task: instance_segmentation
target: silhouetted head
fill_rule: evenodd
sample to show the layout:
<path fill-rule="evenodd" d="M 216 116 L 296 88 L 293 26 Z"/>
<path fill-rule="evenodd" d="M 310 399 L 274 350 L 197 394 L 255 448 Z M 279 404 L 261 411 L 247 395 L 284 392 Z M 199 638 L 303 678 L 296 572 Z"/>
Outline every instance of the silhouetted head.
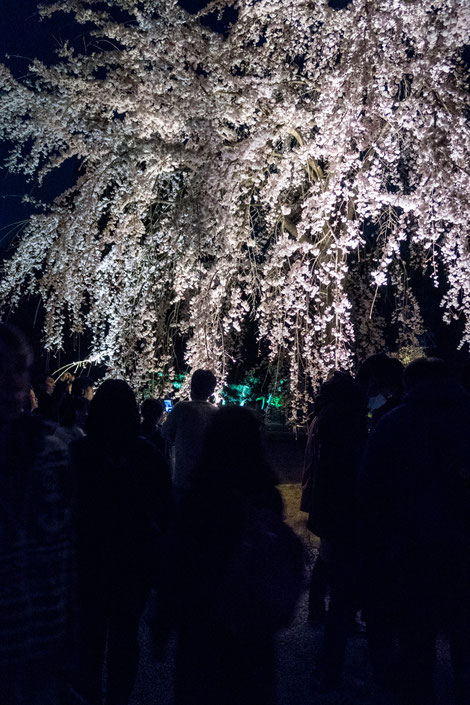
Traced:
<path fill-rule="evenodd" d="M 93 381 L 90 377 L 86 376 L 80 376 L 73 381 L 72 386 L 72 395 L 78 397 L 83 397 L 89 401 L 93 399 L 94 394 L 93 387 Z"/>
<path fill-rule="evenodd" d="M 52 395 L 54 391 L 55 387 L 55 381 L 49 370 L 35 375 L 33 382 L 34 389 L 35 387 L 41 395 L 43 394 Z"/>
<path fill-rule="evenodd" d="M 419 385 L 437 386 L 441 387 L 449 383 L 449 371 L 444 361 L 439 358 L 427 357 L 423 357 L 415 360 L 408 365 L 405 369 L 403 378 L 406 390 L 409 391 Z"/>
<path fill-rule="evenodd" d="M 164 405 L 161 400 L 152 398 L 148 398 L 143 401 L 140 408 L 142 419 L 147 422 L 156 425 L 162 417 L 164 410 Z"/>
<path fill-rule="evenodd" d="M 102 382 L 90 404 L 87 422 L 87 433 L 99 441 L 100 439 L 105 443 L 113 443 L 120 446 L 136 438 L 139 434 L 140 422 L 138 407 L 134 393 L 129 385 L 123 380 L 115 379 Z"/>
<path fill-rule="evenodd" d="M 29 373 L 32 362 L 32 350 L 24 337 L 17 329 L 0 323 L 0 421 L 6 422 L 14 419 L 22 412 L 29 392 Z"/>
<path fill-rule="evenodd" d="M 87 416 L 88 412 L 88 402 L 83 396 L 79 397 L 66 394 L 61 403 L 59 409 L 59 423 L 61 426 L 70 427 L 76 425 L 82 426 L 84 420 Z"/>
<path fill-rule="evenodd" d="M 35 411 L 38 407 L 38 400 L 33 387 L 30 385 L 28 386 L 29 391 L 24 408 L 25 412 L 31 412 Z"/>
<path fill-rule="evenodd" d="M 218 410 L 214 415 L 207 432 L 200 462 L 200 474 L 201 482 L 214 486 L 238 488 L 242 493 L 246 493 L 274 486 L 275 478 L 267 463 L 264 453 L 260 426 L 257 418 L 254 413 L 245 407 L 233 406 L 225 406 Z"/>
<path fill-rule="evenodd" d="M 44 392 L 49 395 L 52 395 L 54 391 L 55 387 L 55 381 L 53 377 L 49 374 L 47 374 L 44 378 L 41 386 Z"/>
<path fill-rule="evenodd" d="M 404 365 L 396 358 L 391 357 L 383 353 L 378 353 L 368 357 L 360 367 L 356 376 L 356 380 L 365 390 L 369 397 L 381 393 L 387 396 L 400 393 L 403 387 L 403 377 Z"/>
<path fill-rule="evenodd" d="M 341 371 L 335 371 L 321 387 L 315 401 L 315 413 L 318 414 L 326 408 L 333 406 L 338 409 L 353 410 L 363 411 L 366 405 L 366 401 L 364 392 L 349 373 Z"/>
<path fill-rule="evenodd" d="M 212 393 L 214 392 L 217 381 L 215 375 L 210 370 L 198 369 L 193 374 L 191 378 L 191 398 L 194 400 L 207 400 Z"/>

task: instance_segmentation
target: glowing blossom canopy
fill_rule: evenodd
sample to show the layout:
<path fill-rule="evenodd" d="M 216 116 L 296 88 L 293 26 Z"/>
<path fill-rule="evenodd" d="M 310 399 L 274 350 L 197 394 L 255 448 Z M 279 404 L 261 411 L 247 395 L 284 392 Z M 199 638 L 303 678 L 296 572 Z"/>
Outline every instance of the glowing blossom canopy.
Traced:
<path fill-rule="evenodd" d="M 63 0 L 41 10 L 45 16 L 57 11 L 72 13 L 93 37 L 85 54 L 64 45 L 54 66 L 33 61 L 29 77 L 17 82 L 5 67 L 0 67 L 0 135 L 14 143 L 6 167 L 39 181 L 73 156 L 82 164 L 76 184 L 31 218 L 12 258 L 5 263 L 0 292 L 4 304 L 14 307 L 25 292 L 41 295 L 46 311 L 44 338 L 48 348 L 61 348 L 64 333 L 92 331 L 92 357 L 139 385 L 153 372 L 171 378 L 174 338 L 184 336 L 189 367 L 211 367 L 224 379 L 238 354 L 247 320 L 253 319 L 274 371 L 287 370 L 292 420 L 302 418 L 315 385 L 333 368 L 350 366 L 354 359 L 383 348 L 383 319 L 376 311 L 386 282 L 394 288 L 396 307 L 394 315 L 401 343 L 414 342 L 423 325 L 405 266 L 422 269 L 436 280 L 441 270 L 444 318 L 464 317 L 464 342 L 470 339 L 469 164 L 468 94 L 462 55 L 470 25 L 469 0 L 356 0 L 338 11 L 322 0 L 235 0 L 236 20 L 225 37 L 171 0 Z M 211 2 L 204 12 L 222 10 L 228 2 Z"/>

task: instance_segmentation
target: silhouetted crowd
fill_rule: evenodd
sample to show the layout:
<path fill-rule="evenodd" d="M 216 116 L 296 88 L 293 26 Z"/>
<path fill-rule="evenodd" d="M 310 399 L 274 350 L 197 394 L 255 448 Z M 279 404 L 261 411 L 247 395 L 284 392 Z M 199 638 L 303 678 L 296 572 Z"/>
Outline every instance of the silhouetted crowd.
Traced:
<path fill-rule="evenodd" d="M 128 705 L 136 679 L 139 660 L 138 628 L 144 614 L 153 637 L 152 658 L 162 659 L 171 635 L 176 633 L 174 705 L 275 705 L 275 633 L 289 624 L 306 581 L 302 542 L 283 520 L 283 504 L 275 475 L 266 460 L 261 420 L 249 409 L 236 406 L 216 407 L 210 400 L 217 382 L 210 370 L 196 370 L 191 379 L 191 401 L 180 401 L 161 424 L 165 407 L 158 399 L 146 399 L 139 409 L 134 392 L 124 380 L 106 379 L 94 393 L 92 379 L 65 375 L 57 382 L 47 375 L 34 390 L 29 384 L 32 355 L 28 344 L 19 332 L 0 323 L 0 705 Z M 365 622 L 375 680 L 405 705 L 431 705 L 435 636 L 445 633 L 450 643 L 457 705 L 470 703 L 470 396 L 463 385 L 454 380 L 442 360 L 422 357 L 407 366 L 381 353 L 366 360 L 355 378 L 338 370 L 322 385 L 317 395 L 306 448 L 301 509 L 308 513 L 308 527 L 321 541 L 310 582 L 308 619 L 312 626 L 325 625 L 314 685 L 322 693 L 338 688 L 349 634 Z"/>
<path fill-rule="evenodd" d="M 455 703 L 470 704 L 470 397 L 463 385 L 453 378 L 442 359 L 418 358 L 404 369 L 399 361 L 379 353 L 365 361 L 354 380 L 348 373 L 336 372 L 322 386 L 315 402 L 315 412 L 307 443 L 301 508 L 309 513 L 307 527 L 321 539 L 319 554 L 313 569 L 309 597 L 309 620 L 313 625 L 325 621 L 323 645 L 319 660 L 318 688 L 328 692 L 340 683 L 348 634 L 357 627 L 356 616 L 360 609 L 366 624 L 370 658 L 377 682 L 397 695 L 399 702 L 408 705 L 428 705 L 433 702 L 432 689 L 435 643 L 438 632 L 449 638 L 455 682 Z M 329 601 L 327 612 L 324 599 L 328 593 Z"/>

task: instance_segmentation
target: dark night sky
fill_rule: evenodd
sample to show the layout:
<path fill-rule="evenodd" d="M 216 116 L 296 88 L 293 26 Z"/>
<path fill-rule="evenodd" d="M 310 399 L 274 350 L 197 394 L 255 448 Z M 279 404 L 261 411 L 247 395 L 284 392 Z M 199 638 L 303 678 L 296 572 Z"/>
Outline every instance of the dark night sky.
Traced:
<path fill-rule="evenodd" d="M 28 64 L 36 57 L 47 63 L 56 61 L 54 51 L 66 39 L 77 48 L 81 46 L 85 29 L 81 26 L 74 23 L 71 15 L 56 12 L 51 18 L 41 21 L 37 10 L 38 0 L 1 0 L 0 21 L 0 62 L 7 64 L 15 77 L 20 78 L 28 73 Z M 33 183 L 28 184 L 19 176 L 13 176 L 0 169 L 0 256 L 4 255 L 14 233 L 14 224 L 27 218 L 32 209 L 20 201 L 25 192 L 38 193 Z M 75 175 L 69 168 L 68 172 L 49 177 L 40 193 L 46 202 L 50 200 L 73 182 Z M 181 5 L 190 12 L 196 12 L 206 5 L 209 0 L 179 0 Z M 224 26 L 213 17 L 207 22 L 214 30 L 223 31 Z M 6 151 L 4 146 L 0 146 L 0 162 Z"/>
<path fill-rule="evenodd" d="M 7 64 L 17 79 L 27 74 L 30 61 L 36 57 L 48 63 L 54 60 L 54 50 L 65 38 L 79 40 L 80 28 L 72 22 L 70 17 L 58 12 L 51 20 L 39 21 L 36 0 L 3 0 L 0 15 L 0 62 Z M 35 192 L 33 184 L 25 184 L 23 177 L 8 175 L 2 170 L 0 176 L 0 252 L 7 246 L 11 238 L 11 225 L 26 218 L 30 212 L 30 208 L 20 202 L 24 193 Z M 47 199 L 57 194 L 57 186 L 50 182 L 41 193 Z M 5 146 L 0 151 L 0 159 L 5 153 Z"/>
<path fill-rule="evenodd" d="M 54 50 L 63 39 L 79 39 L 80 28 L 72 22 L 70 17 L 58 12 L 51 20 L 40 22 L 38 13 L 36 0 L 1 0 L 0 21 L 0 61 L 8 66 L 16 78 L 20 78 L 27 74 L 30 61 L 35 58 L 41 59 L 48 63 L 54 60 Z M 0 257 L 8 256 L 11 251 L 12 240 L 18 232 L 18 223 L 27 219 L 31 212 L 31 207 L 22 203 L 22 198 L 25 193 L 38 193 L 32 183 L 26 183 L 22 176 L 8 175 L 5 170 L 0 169 Z M 25 331 L 34 345 L 37 369 L 55 368 L 62 360 L 53 360 L 44 354 L 40 341 L 41 335 L 42 313 L 36 300 L 24 300 L 17 311 L 10 320 Z M 64 186 L 64 182 L 59 182 L 53 177 L 41 192 L 41 196 L 50 201 Z M 5 145 L 0 145 L 0 161 L 6 156 L 7 149 Z M 69 174 L 67 178 L 72 179 L 74 174 Z"/>

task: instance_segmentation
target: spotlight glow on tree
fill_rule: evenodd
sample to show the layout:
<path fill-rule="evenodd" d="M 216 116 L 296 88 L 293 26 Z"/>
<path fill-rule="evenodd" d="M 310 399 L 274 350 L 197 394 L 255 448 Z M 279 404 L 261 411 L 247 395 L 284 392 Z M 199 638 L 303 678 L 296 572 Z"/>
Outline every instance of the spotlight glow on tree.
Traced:
<path fill-rule="evenodd" d="M 470 25 L 469 0 L 355 0 L 342 10 L 334 10 L 323 0 L 244 0 L 211 2 L 204 13 L 233 5 L 239 14 L 226 38 L 170 0 L 65 0 L 42 9 L 43 16 L 58 11 L 72 13 L 94 38 L 85 54 L 64 45 L 54 66 L 33 62 L 29 77 L 18 83 L 4 66 L 0 71 L 0 136 L 14 143 L 7 167 L 39 181 L 73 156 L 82 164 L 77 183 L 30 220 L 13 256 L 4 266 L 0 297 L 10 307 L 28 292 L 41 295 L 46 311 L 45 344 L 60 349 L 65 334 L 89 329 L 93 336 L 93 357 L 138 384 L 152 373 L 172 373 L 174 337 L 185 337 L 187 363 L 192 367 L 210 366 L 224 379 L 236 357 L 245 323 L 251 316 L 274 369 L 288 369 L 292 421 L 302 418 L 315 385 L 333 368 L 351 366 L 355 354 L 364 355 L 380 347 L 382 318 L 374 313 L 386 283 L 395 290 L 395 315 L 402 344 L 414 343 L 422 322 L 405 264 L 423 268 L 436 281 L 441 270 L 444 318 L 465 317 L 464 341 L 470 341 L 469 164 L 468 94 L 462 56 Z"/>

